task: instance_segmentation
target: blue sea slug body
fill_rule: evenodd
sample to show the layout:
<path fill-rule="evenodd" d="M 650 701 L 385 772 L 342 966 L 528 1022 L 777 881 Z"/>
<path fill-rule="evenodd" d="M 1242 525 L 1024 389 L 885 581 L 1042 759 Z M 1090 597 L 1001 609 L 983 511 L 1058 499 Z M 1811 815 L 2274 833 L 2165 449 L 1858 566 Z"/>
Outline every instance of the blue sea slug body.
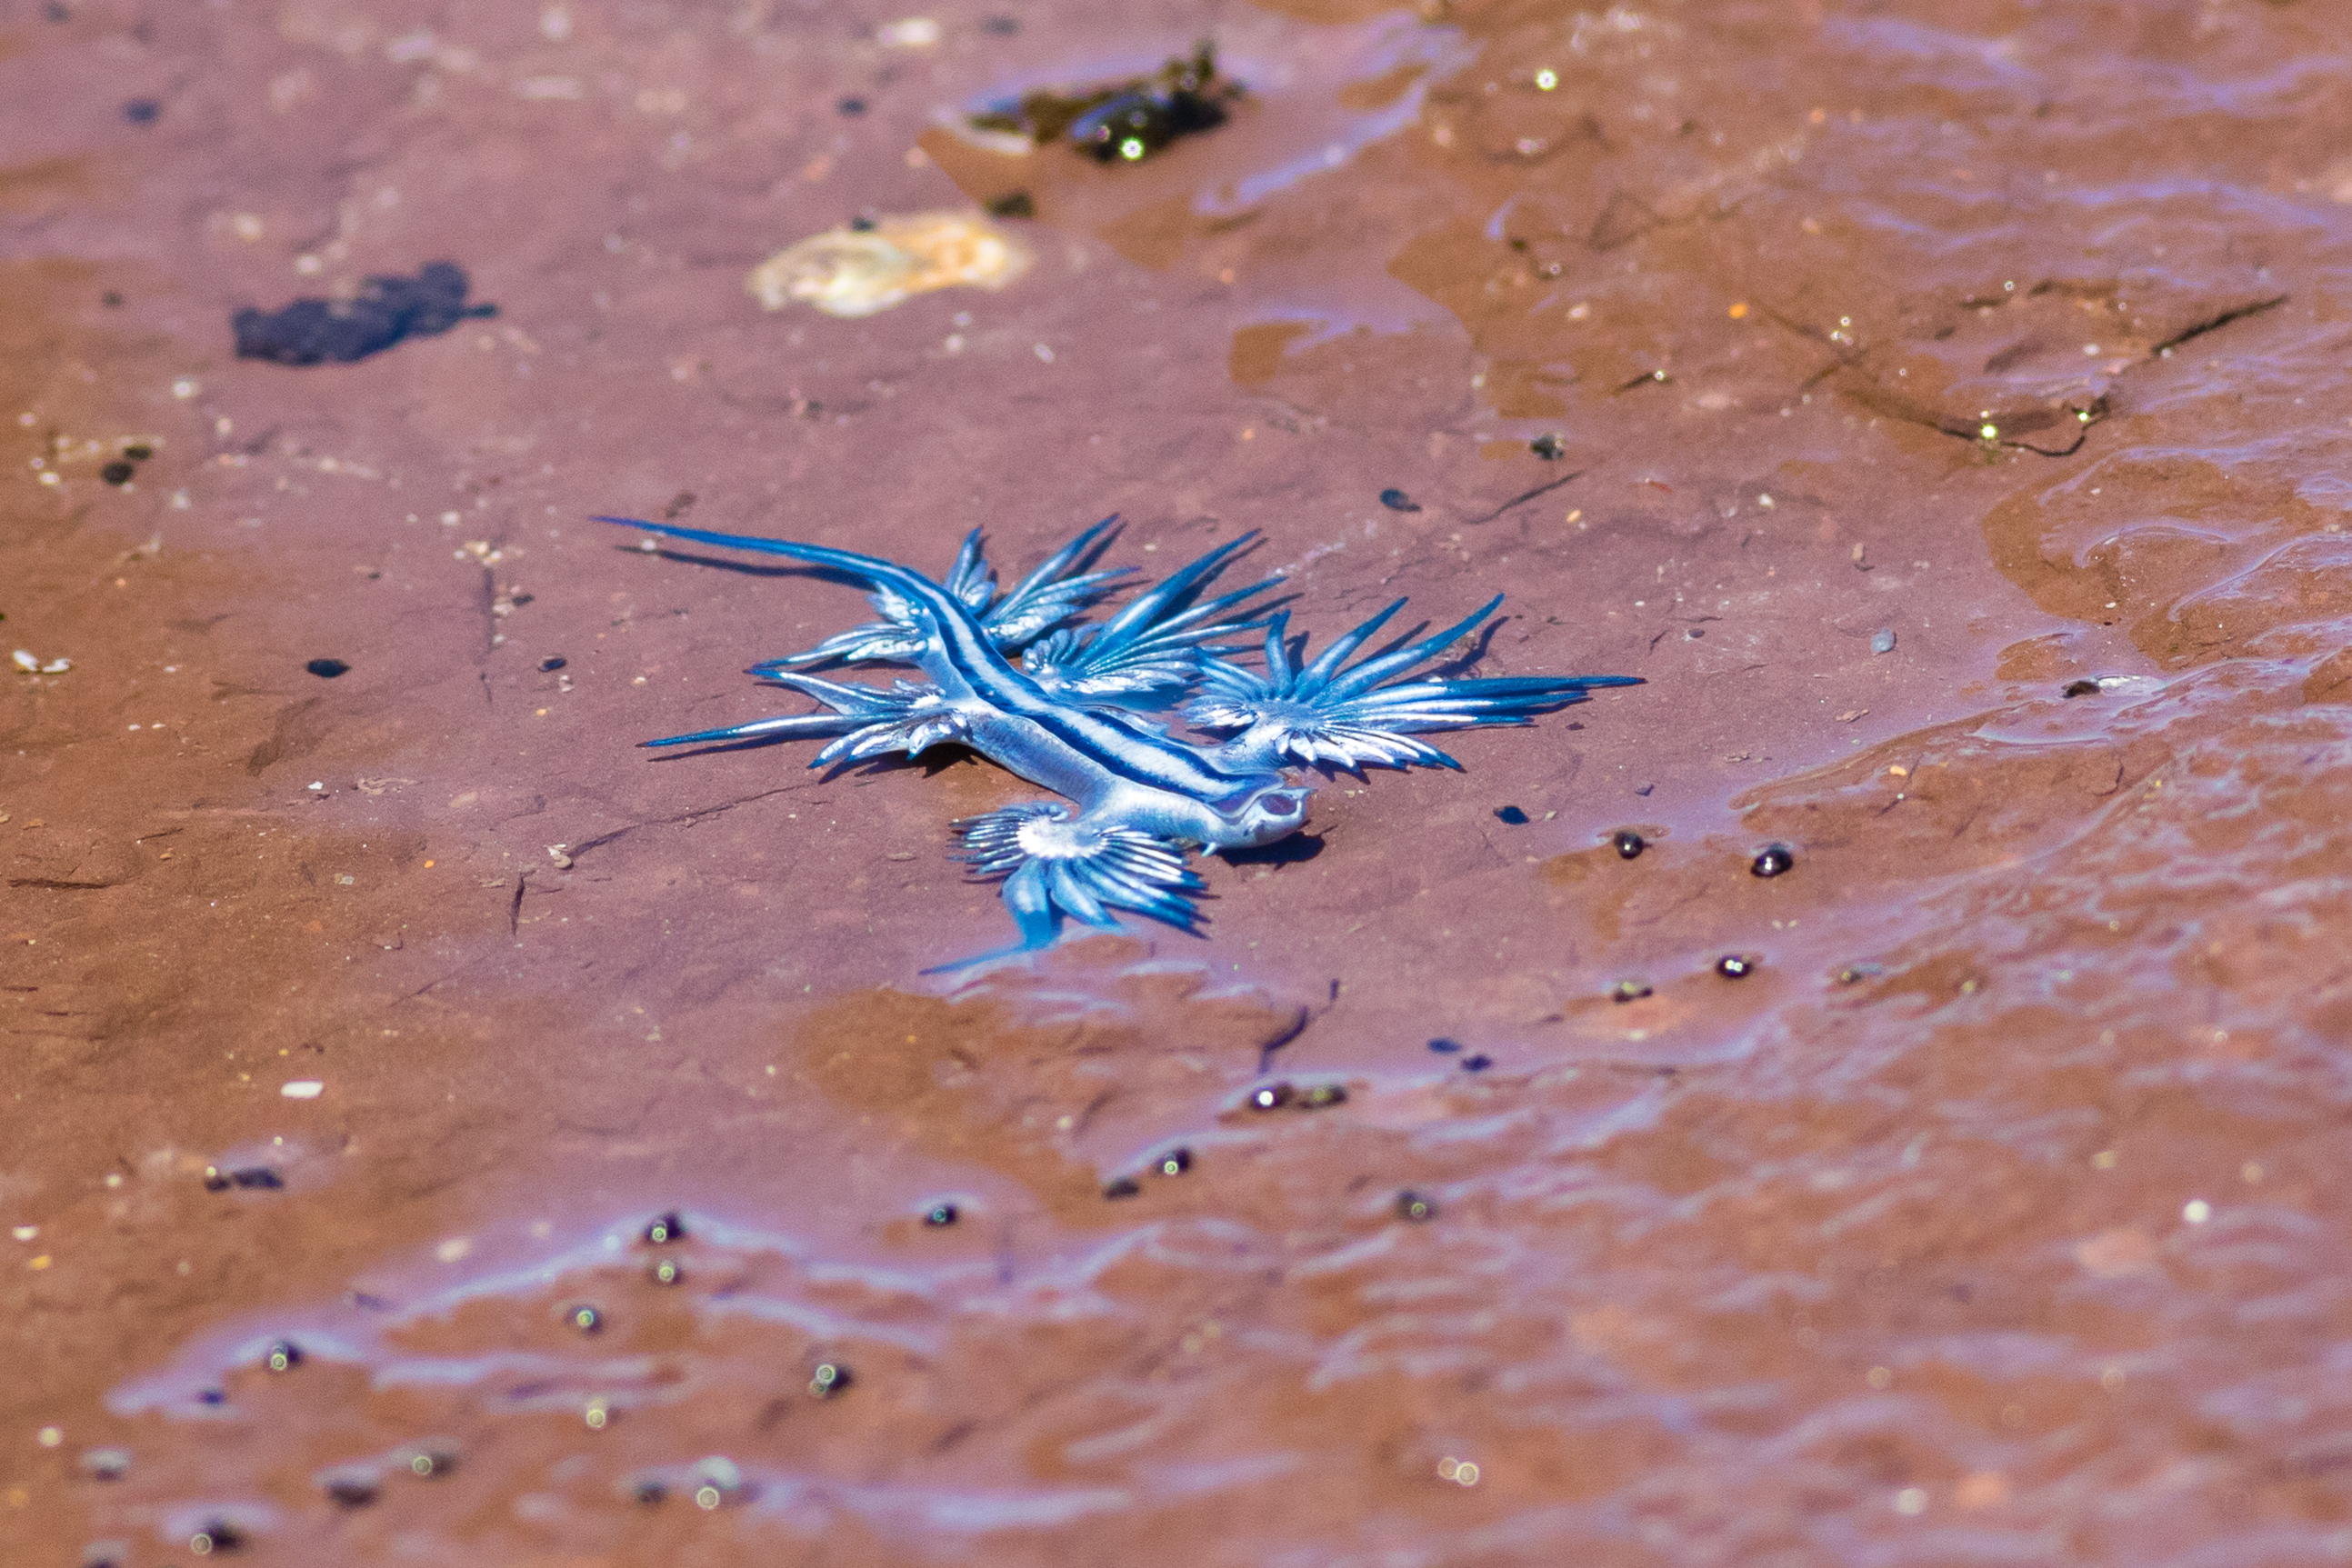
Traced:
<path fill-rule="evenodd" d="M 882 618 L 748 673 L 817 699 L 823 710 L 664 737 L 651 747 L 825 738 L 811 766 L 825 767 L 961 744 L 1065 800 L 1020 803 L 954 823 L 963 859 L 983 876 L 1003 878 L 1003 898 L 1020 932 L 1013 954 L 1049 946 L 1066 919 L 1113 930 L 1120 909 L 1193 930 L 1202 883 L 1187 862 L 1192 851 L 1237 851 L 1275 842 L 1305 826 L 1313 772 L 1460 764 L 1418 737 L 1433 731 L 1526 722 L 1634 677 L 1534 675 L 1442 680 L 1426 672 L 1491 621 L 1501 596 L 1454 626 L 1355 658 L 1405 604 L 1399 599 L 1312 658 L 1270 600 L 1278 577 L 1213 595 L 1210 583 L 1256 536 L 1245 535 L 1209 551 L 1095 623 L 1085 617 L 1126 585 L 1126 570 L 1095 570 L 1116 518 L 1086 529 L 1008 591 L 1000 592 L 975 529 L 942 581 L 885 559 L 832 547 L 611 517 L 596 519 L 698 543 L 784 557 L 863 582 Z M 809 665 L 870 662 L 910 664 L 923 678 L 880 685 L 844 684 L 801 672 Z M 1242 649 L 1224 641 L 1264 629 L 1262 670 L 1233 662 Z M 1170 732 L 1179 719 L 1204 739 L 1183 740 Z"/>

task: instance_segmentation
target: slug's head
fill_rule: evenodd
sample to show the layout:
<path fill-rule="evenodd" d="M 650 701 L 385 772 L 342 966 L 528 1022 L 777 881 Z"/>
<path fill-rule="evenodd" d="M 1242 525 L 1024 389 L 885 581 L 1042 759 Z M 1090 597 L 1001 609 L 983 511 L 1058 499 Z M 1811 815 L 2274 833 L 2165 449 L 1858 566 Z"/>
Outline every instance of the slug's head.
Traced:
<path fill-rule="evenodd" d="M 1310 789 L 1286 785 L 1260 791 L 1229 817 L 1234 833 L 1225 848 L 1255 847 L 1274 842 L 1300 830 L 1305 825 Z"/>

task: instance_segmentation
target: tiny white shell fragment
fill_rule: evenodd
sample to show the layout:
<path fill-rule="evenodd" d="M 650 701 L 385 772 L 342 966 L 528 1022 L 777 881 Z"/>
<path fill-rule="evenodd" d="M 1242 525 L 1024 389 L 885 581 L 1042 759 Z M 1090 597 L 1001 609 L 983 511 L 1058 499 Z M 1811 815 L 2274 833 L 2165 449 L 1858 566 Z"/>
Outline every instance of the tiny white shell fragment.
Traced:
<path fill-rule="evenodd" d="M 280 1092 L 283 1097 L 298 1100 L 317 1099 L 323 1092 L 323 1081 L 309 1080 L 288 1081 L 281 1085 Z"/>

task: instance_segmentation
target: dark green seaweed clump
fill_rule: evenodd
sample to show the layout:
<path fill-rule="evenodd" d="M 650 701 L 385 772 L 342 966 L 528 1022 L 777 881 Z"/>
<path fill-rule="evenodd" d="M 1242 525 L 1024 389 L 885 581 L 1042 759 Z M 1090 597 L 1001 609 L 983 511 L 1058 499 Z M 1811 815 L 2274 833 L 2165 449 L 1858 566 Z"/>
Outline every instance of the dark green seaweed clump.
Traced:
<path fill-rule="evenodd" d="M 1040 146 L 1065 141 L 1105 162 L 1136 162 L 1160 152 L 1181 137 L 1213 129 L 1227 119 L 1227 105 L 1242 95 L 1240 85 L 1218 79 L 1213 42 L 1203 40 L 1190 57 L 1173 57 L 1150 76 L 1069 93 L 1043 89 L 1028 93 L 1013 103 L 993 105 L 970 118 L 974 129 L 1024 137 Z"/>

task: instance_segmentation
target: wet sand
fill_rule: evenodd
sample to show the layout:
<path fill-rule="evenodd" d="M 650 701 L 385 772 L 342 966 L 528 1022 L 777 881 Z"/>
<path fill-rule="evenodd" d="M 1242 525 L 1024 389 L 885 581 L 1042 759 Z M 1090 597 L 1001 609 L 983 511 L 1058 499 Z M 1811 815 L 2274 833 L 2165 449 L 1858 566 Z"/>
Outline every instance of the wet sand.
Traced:
<path fill-rule="evenodd" d="M 937 43 L 880 43 L 892 12 L 751 5 L 140 6 L 19 5 L 0 22 L 0 643 L 66 670 L 1 673 L 0 1530 L 13 1562 L 581 1563 L 2315 1563 L 2352 1560 L 2352 1207 L 2342 1196 L 2352 1027 L 2352 14 L 2337 5 L 1510 5 L 937 6 Z M 1035 792 L 961 753 L 824 777 L 791 747 L 656 757 L 635 741 L 794 707 L 738 674 L 865 618 L 843 587 L 588 524 L 614 512 L 855 546 L 940 570 L 975 525 L 1011 572 L 1116 510 L 1114 562 L 1155 570 L 1254 528 L 1319 643 L 1400 593 L 1433 622 L 1510 594 L 1478 673 L 1627 673 L 1647 682 L 1538 722 L 1448 740 L 1466 771 L 1332 779 L 1293 844 L 1211 863 L 1205 936 L 1146 927 L 960 981 L 919 971 L 1004 939 L 996 897 L 946 859 L 948 821 Z M 858 321 L 759 308 L 742 280 L 767 256 L 856 217 L 966 208 L 1021 191 L 1032 269 L 1000 293 L 947 288 Z M 1249 94 L 1227 124 L 1130 168 L 974 149 L 940 117 L 1030 87 L 1141 73 L 1207 35 Z M 229 318 L 450 259 L 499 312 L 350 365 L 237 361 Z"/>

